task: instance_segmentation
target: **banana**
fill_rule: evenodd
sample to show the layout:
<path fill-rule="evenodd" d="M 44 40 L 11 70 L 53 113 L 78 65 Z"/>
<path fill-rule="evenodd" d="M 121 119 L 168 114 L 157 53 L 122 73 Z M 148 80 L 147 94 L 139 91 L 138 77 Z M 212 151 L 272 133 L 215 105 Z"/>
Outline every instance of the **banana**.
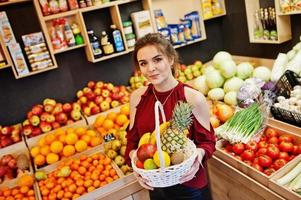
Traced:
<path fill-rule="evenodd" d="M 148 132 L 144 134 L 143 135 L 140 139 L 138 145 L 139 148 L 141 145 L 150 143 L 150 138 L 151 134 L 152 133 Z"/>

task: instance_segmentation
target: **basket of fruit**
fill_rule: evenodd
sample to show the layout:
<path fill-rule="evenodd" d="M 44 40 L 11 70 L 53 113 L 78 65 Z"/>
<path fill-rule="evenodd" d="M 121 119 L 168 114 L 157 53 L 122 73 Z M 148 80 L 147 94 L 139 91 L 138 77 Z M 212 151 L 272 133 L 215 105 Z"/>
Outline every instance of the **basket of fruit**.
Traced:
<path fill-rule="evenodd" d="M 131 160 L 133 169 L 138 174 L 147 181 L 147 184 L 153 187 L 166 187 L 179 184 L 182 176 L 189 171 L 195 160 L 197 155 L 197 150 L 195 145 L 185 134 L 192 123 L 192 106 L 187 103 L 179 102 L 173 111 L 172 117 L 170 121 L 166 122 L 162 105 L 158 100 L 155 104 L 155 131 L 151 134 L 149 133 L 143 134 L 150 137 L 142 136 L 139 142 L 139 147 L 134 153 Z M 162 117 L 164 123 L 160 125 L 159 118 L 159 109 L 160 109 Z"/>

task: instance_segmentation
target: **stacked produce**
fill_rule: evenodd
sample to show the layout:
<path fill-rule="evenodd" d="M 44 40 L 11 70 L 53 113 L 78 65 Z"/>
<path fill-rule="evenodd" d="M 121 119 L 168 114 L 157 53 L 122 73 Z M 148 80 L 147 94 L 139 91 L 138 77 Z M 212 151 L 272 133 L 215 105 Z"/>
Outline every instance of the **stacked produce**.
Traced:
<path fill-rule="evenodd" d="M 76 128 L 69 128 L 65 130 L 61 129 L 56 130 L 54 133 L 50 133 L 39 139 L 36 145 L 32 146 L 30 152 L 36 166 L 40 167 L 45 165 L 52 164 L 64 158 L 69 157 L 73 155 L 77 152 L 83 152 L 89 148 L 97 146 L 102 143 L 102 138 L 93 130 L 88 128 L 82 127 Z"/>
<path fill-rule="evenodd" d="M 290 111 L 298 113 L 301 113 L 301 87 L 300 85 L 296 85 L 290 93 L 290 97 L 288 98 L 283 97 L 285 96 L 278 96 L 277 99 L 278 102 L 274 104 L 274 106 L 280 108 Z"/>
<path fill-rule="evenodd" d="M 61 164 L 52 172 L 46 175 L 46 173 L 42 171 L 38 171 L 35 175 L 38 182 L 39 188 L 43 199 L 74 199 L 79 197 L 87 193 L 91 192 L 112 182 L 115 180 L 120 179 L 116 171 L 113 167 L 110 158 L 101 153 L 98 153 L 91 156 L 82 155 L 77 159 L 72 159 Z"/>
<path fill-rule="evenodd" d="M 161 145 L 165 166 L 165 167 L 182 163 L 186 158 L 186 153 L 182 150 L 186 148 L 188 138 L 187 138 L 186 134 L 192 122 L 192 117 L 191 119 L 192 111 L 192 107 L 187 103 L 179 102 L 174 109 L 173 114 L 171 120 L 160 125 L 161 141 Z M 150 170 L 160 168 L 159 154 L 157 150 L 155 135 L 155 131 L 151 134 L 146 132 L 141 138 L 138 145 L 137 156 L 136 166 L 143 169 Z"/>
<path fill-rule="evenodd" d="M 64 103 L 64 104 L 56 102 L 56 100 L 47 98 L 42 102 L 44 103 L 33 106 L 31 110 L 27 114 L 27 119 L 23 123 L 22 133 L 29 137 L 33 137 L 50 131 L 54 129 L 60 128 L 60 127 L 65 125 L 70 124 L 81 119 L 81 108 L 79 104 L 75 103 Z"/>
<path fill-rule="evenodd" d="M 130 82 L 129 80 L 132 91 L 133 90 L 140 88 L 142 86 L 144 86 L 148 84 L 148 82 L 144 76 L 142 75 L 140 71 L 135 71 L 133 76 L 130 77 Z"/>
<path fill-rule="evenodd" d="M 252 105 L 245 109 L 239 111 L 234 114 L 226 123 L 219 127 L 215 130 L 215 133 L 217 137 L 222 138 L 232 143 L 240 142 L 244 143 L 248 143 L 252 138 L 258 131 L 262 126 L 263 120 L 264 122 L 264 117 L 262 113 L 258 104 L 257 103 L 253 103 Z"/>
<path fill-rule="evenodd" d="M 15 125 L 9 126 L 0 126 L 0 149 L 8 146 L 21 141 L 22 140 L 21 131 L 21 125 L 19 124 Z"/>
<path fill-rule="evenodd" d="M 203 66 L 201 61 L 195 61 L 194 64 L 189 65 L 187 66 L 183 64 L 180 67 L 177 73 L 177 77 L 176 78 L 180 81 L 186 83 L 186 82 L 191 80 L 195 78 L 200 76 L 201 75 L 201 71 Z"/>
<path fill-rule="evenodd" d="M 233 116 L 234 112 L 234 108 L 222 102 L 217 102 L 215 101 L 211 103 L 209 107 L 210 107 L 210 122 L 213 127 L 214 128 L 220 127 L 219 126 L 227 121 Z"/>
<path fill-rule="evenodd" d="M 82 110 L 86 116 L 94 115 L 98 113 L 103 112 L 110 109 L 129 102 L 129 93 L 126 88 L 125 86 L 115 86 L 111 83 L 105 83 L 101 81 L 96 82 L 92 81 L 89 81 L 86 87 L 81 90 L 77 91 L 77 96 L 78 100 L 77 101 L 80 105 Z"/>
<path fill-rule="evenodd" d="M 32 176 L 30 175 L 25 174 L 21 176 L 20 176 L 17 182 L 17 185 L 14 187 L 8 188 L 10 187 L 4 187 L 0 188 L 0 200 L 24 200 L 26 199 L 31 200 L 35 200 L 35 193 L 33 188 L 34 180 Z"/>
<path fill-rule="evenodd" d="M 233 144 L 227 143 L 223 148 L 226 152 L 232 155 L 236 158 L 243 161 L 259 171 L 264 173 L 269 176 L 270 175 L 285 165 L 289 161 L 301 153 L 301 144 L 296 143 L 294 137 L 288 134 L 281 134 L 276 130 L 274 128 L 268 127 L 260 137 L 258 142 L 254 141 L 251 141 L 246 144 L 241 143 L 237 143 Z"/>
<path fill-rule="evenodd" d="M 13 179 L 17 177 L 19 177 L 26 172 L 29 172 L 29 168 L 30 164 L 28 157 L 24 154 L 20 154 L 17 156 L 15 156 L 11 154 L 7 154 L 5 155 L 1 155 L 0 160 L 0 183 L 7 180 Z"/>

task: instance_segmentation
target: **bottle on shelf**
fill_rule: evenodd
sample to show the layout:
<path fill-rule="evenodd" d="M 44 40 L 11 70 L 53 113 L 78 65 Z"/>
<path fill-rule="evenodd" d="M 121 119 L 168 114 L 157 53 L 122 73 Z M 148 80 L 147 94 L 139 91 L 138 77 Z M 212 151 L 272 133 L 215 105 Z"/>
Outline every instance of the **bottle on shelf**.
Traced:
<path fill-rule="evenodd" d="M 76 44 L 75 38 L 71 29 L 70 25 L 68 21 L 64 19 L 64 34 L 69 47 L 75 46 Z"/>
<path fill-rule="evenodd" d="M 78 1 L 76 0 L 68 0 L 68 3 L 70 10 L 78 9 L 79 8 Z"/>
<path fill-rule="evenodd" d="M 67 0 L 59 0 L 58 3 L 59 1 L 59 6 L 60 12 L 64 12 L 69 10 L 68 9 Z"/>
<path fill-rule="evenodd" d="M 89 41 L 90 41 L 93 52 L 94 58 L 100 58 L 103 54 L 103 53 L 100 47 L 99 41 L 97 36 L 95 35 L 93 30 L 88 30 L 87 32 L 89 37 Z"/>
<path fill-rule="evenodd" d="M 80 45 L 85 43 L 84 42 L 83 38 L 81 34 L 81 32 L 77 24 L 75 23 L 73 23 L 71 27 L 72 27 L 73 35 L 74 33 L 76 45 Z"/>
<path fill-rule="evenodd" d="M 84 8 L 88 6 L 87 5 L 85 1 L 86 0 L 79 0 L 79 6 L 80 8 Z"/>
<path fill-rule="evenodd" d="M 123 41 L 120 30 L 118 30 L 115 24 L 113 24 L 109 27 L 111 28 L 112 39 L 113 37 L 114 48 L 116 52 L 120 52 L 125 50 L 124 46 Z"/>
<path fill-rule="evenodd" d="M 105 55 L 108 55 L 114 53 L 114 48 L 107 33 L 105 32 L 107 31 L 102 31 L 101 38 L 101 45 L 103 49 Z"/>

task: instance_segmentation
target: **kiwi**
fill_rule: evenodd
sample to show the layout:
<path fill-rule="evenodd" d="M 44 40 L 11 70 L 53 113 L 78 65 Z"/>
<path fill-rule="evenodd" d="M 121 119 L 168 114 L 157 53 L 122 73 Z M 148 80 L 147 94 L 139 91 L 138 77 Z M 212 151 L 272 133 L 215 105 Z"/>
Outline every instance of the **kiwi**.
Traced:
<path fill-rule="evenodd" d="M 17 161 L 17 167 L 22 170 L 30 169 L 29 168 L 29 162 L 28 157 L 24 154 L 20 154 L 19 156 L 18 154 Z"/>
<path fill-rule="evenodd" d="M 171 163 L 174 165 L 182 163 L 184 160 L 184 153 L 182 152 L 176 152 L 172 154 L 171 159 Z"/>

